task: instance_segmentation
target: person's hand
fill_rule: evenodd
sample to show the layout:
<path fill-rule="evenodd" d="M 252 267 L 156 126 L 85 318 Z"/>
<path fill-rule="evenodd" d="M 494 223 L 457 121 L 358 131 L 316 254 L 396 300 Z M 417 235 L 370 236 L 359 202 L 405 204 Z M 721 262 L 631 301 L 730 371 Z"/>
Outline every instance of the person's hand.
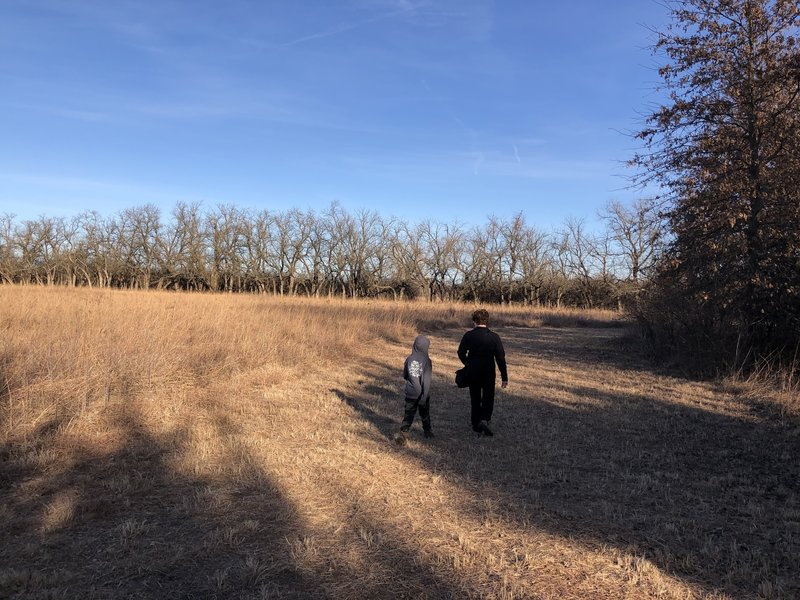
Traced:
<path fill-rule="evenodd" d="M 502 381 L 501 385 L 502 386 L 500 387 L 504 389 L 508 387 L 508 381 Z"/>

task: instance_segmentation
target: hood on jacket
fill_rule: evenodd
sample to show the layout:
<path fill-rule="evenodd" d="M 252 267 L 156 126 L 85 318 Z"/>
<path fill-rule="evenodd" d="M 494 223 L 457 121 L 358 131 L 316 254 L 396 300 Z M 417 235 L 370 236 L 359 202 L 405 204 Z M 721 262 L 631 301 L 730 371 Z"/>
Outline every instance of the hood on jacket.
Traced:
<path fill-rule="evenodd" d="M 428 338 L 424 335 L 420 335 L 415 338 L 413 345 L 413 351 L 417 351 L 423 353 L 427 355 L 429 350 L 430 342 Z"/>

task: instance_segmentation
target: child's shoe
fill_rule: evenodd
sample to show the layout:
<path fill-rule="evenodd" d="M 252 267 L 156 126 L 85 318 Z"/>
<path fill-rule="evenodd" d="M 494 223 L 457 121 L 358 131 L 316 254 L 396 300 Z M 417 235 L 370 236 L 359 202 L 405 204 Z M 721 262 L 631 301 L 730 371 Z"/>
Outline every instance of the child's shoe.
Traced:
<path fill-rule="evenodd" d="M 402 446 L 407 443 L 407 434 L 406 430 L 401 429 L 395 434 L 394 439 L 397 444 Z"/>
<path fill-rule="evenodd" d="M 429 438 L 433 438 L 435 437 L 433 432 L 431 429 L 428 429 L 424 430 L 424 437 Z"/>

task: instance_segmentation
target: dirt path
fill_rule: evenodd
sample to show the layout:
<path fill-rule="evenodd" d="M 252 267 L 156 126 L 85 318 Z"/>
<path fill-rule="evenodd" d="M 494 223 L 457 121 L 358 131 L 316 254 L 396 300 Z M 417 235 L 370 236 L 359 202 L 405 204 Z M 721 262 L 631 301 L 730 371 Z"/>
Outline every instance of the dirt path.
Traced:
<path fill-rule="evenodd" d="M 431 336 L 436 378 L 432 412 L 437 439 L 432 445 L 423 440 L 418 425 L 408 454 L 418 460 L 420 472 L 444 478 L 457 488 L 433 514 L 451 511 L 456 497 L 470 499 L 457 509 L 485 526 L 473 543 L 491 556 L 507 558 L 508 564 L 501 570 L 521 596 L 612 597 L 680 597 L 719 593 L 736 597 L 793 597 L 800 594 L 799 439 L 797 427 L 765 420 L 731 394 L 710 383 L 698 383 L 652 372 L 644 361 L 633 358 L 622 331 L 613 329 L 500 329 L 506 346 L 511 383 L 507 391 L 498 390 L 493 439 L 476 437 L 469 429 L 469 394 L 452 386 L 451 375 L 458 366 L 455 350 L 462 331 L 450 331 Z M 391 381 L 406 349 L 392 348 L 387 361 L 375 360 L 361 392 L 347 397 L 358 413 L 388 439 L 401 415 L 396 386 L 373 383 Z M 526 570 L 510 559 L 524 549 L 531 561 Z M 439 551 L 447 545 L 445 534 L 436 544 Z"/>

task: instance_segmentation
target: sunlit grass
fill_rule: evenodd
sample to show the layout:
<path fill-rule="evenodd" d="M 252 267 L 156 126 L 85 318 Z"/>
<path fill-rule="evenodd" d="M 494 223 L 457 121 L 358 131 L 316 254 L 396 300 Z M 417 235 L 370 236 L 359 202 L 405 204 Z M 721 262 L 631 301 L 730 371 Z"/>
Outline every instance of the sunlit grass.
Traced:
<path fill-rule="evenodd" d="M 2 407 L 0 596 L 29 598 L 94 594 L 99 597 L 384 598 L 789 598 L 798 588 L 790 570 L 800 549 L 795 536 L 800 505 L 791 453 L 798 437 L 751 411 L 741 395 L 712 383 L 693 382 L 652 371 L 627 338 L 616 313 L 561 311 L 516 307 L 489 307 L 508 352 L 511 386 L 498 394 L 494 439 L 474 437 L 468 424 L 469 400 L 451 382 L 458 339 L 468 325 L 472 306 L 145 292 L 121 292 L 0 286 L 0 374 Z M 433 422 L 437 438 L 425 441 L 415 423 L 407 448 L 390 442 L 402 412 L 400 368 L 417 331 L 429 334 L 434 367 Z"/>

